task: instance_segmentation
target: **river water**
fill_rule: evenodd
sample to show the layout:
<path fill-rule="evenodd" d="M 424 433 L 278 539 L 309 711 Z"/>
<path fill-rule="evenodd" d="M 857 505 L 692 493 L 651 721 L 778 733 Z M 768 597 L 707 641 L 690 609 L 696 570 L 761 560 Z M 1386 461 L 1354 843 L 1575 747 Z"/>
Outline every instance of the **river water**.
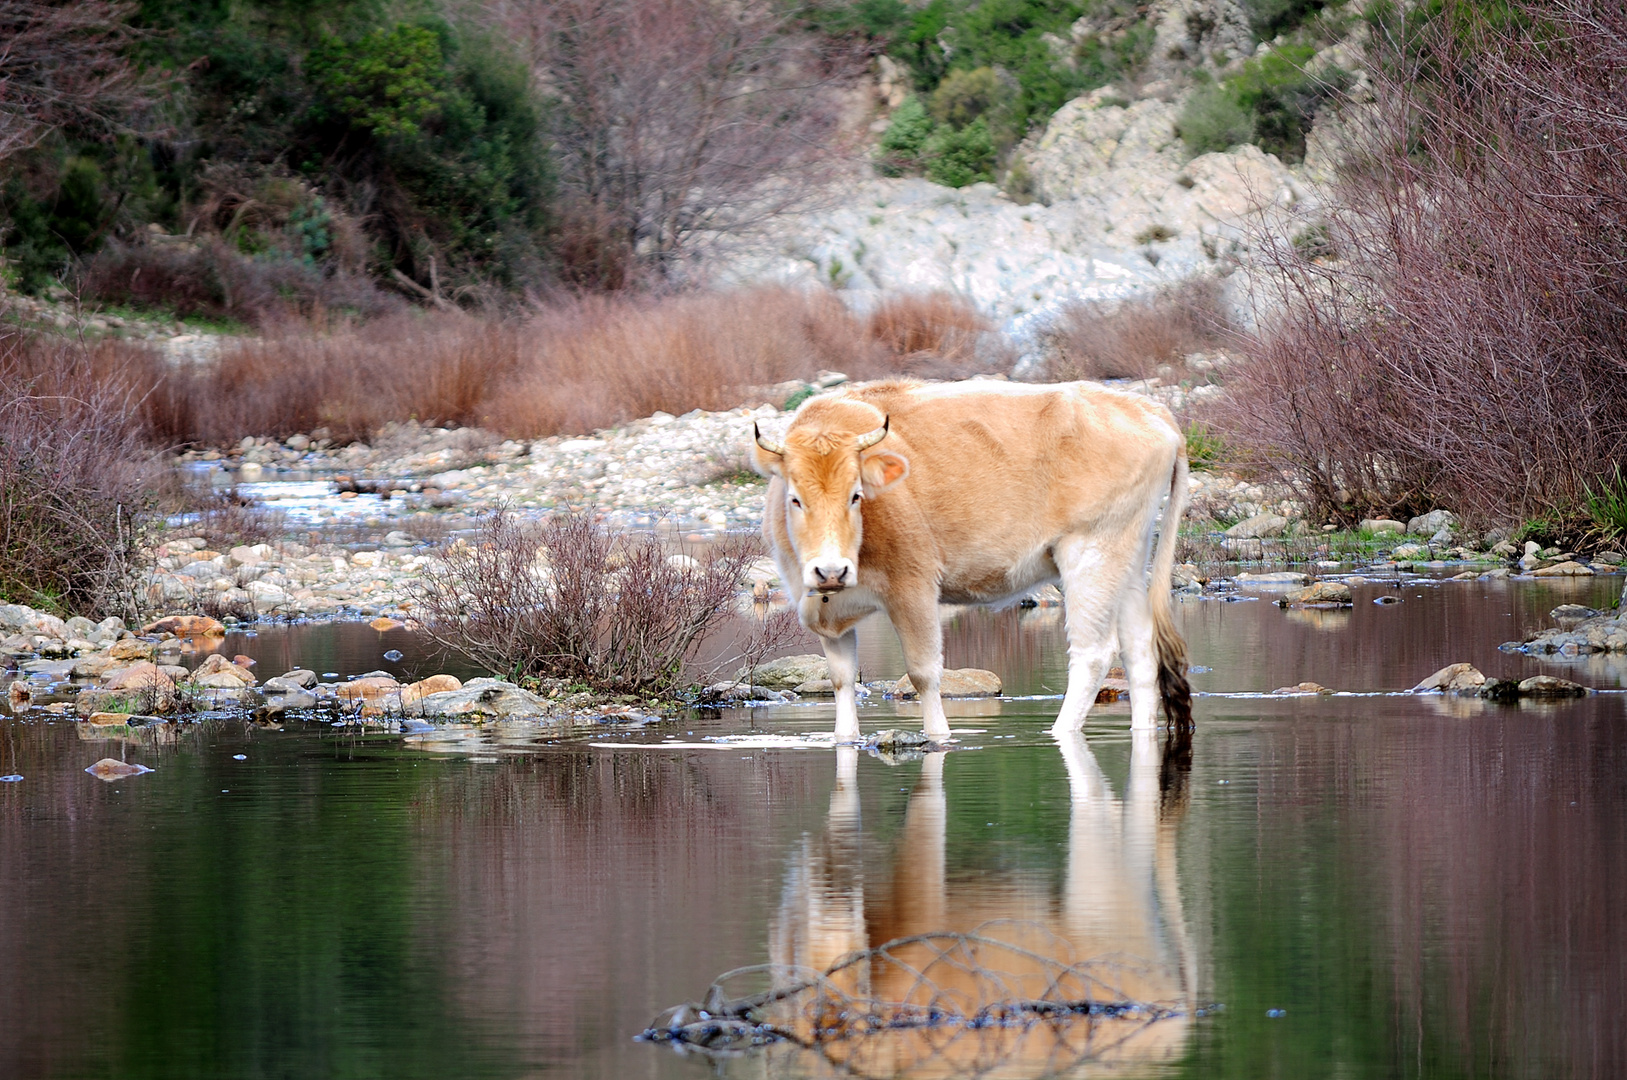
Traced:
<path fill-rule="evenodd" d="M 1189 767 L 1129 732 L 1126 705 L 1097 707 L 1081 740 L 1050 738 L 1065 666 L 1056 609 L 958 614 L 948 628 L 948 664 L 999 670 L 1011 698 L 948 705 L 962 750 L 900 762 L 820 744 L 834 717 L 828 702 L 715 713 L 627 733 L 578 733 L 556 740 L 419 743 L 292 721 L 275 730 L 237 721 L 206 721 L 156 743 L 99 741 L 67 721 L 0 721 L 0 793 L 0 1077 L 673 1077 L 795 1075 L 1282 1077 L 1618 1077 L 1627 1069 L 1627 676 L 1621 657 L 1556 664 L 1497 652 L 1566 601 L 1608 607 L 1622 579 L 1365 586 L 1350 612 L 1285 612 L 1265 600 L 1184 600 L 1176 609 L 1193 654 L 1197 726 Z M 1164 1020 L 1104 1020 L 1080 1037 L 931 1031 L 849 1041 L 821 1052 L 782 1047 L 716 1062 L 633 1039 L 662 1009 L 698 998 L 721 972 L 771 961 L 823 967 L 840 954 L 911 934 L 986 928 L 992 919 L 1036 950 L 1109 961 L 1123 997 L 1179 1003 Z M 272 668 L 428 670 L 408 638 L 332 626 L 269 628 L 226 644 Z M 1459 659 L 1494 675 L 1559 674 L 1616 691 L 1544 706 L 1388 695 Z M 896 644 L 884 627 L 863 636 L 866 678 L 898 674 Z M 861 709 L 864 730 L 910 725 L 911 705 L 879 702 Z M 108 755 L 156 770 L 107 784 L 81 770 Z M 1351 694 L 1286 698 L 1267 692 L 1305 679 Z"/>

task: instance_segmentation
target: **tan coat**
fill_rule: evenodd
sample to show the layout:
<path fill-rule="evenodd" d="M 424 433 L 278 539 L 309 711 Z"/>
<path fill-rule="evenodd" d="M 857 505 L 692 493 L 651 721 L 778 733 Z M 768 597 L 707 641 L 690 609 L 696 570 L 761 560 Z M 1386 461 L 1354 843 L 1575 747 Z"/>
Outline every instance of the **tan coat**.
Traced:
<path fill-rule="evenodd" d="M 802 623 L 823 639 L 836 694 L 838 739 L 857 740 L 855 624 L 873 611 L 886 611 L 899 633 L 912 682 L 920 693 L 927 735 L 944 740 L 950 734 L 938 692 L 942 646 L 937 603 L 1007 603 L 1048 582 L 1060 585 L 1067 599 L 1070 684 L 1056 724 L 1061 731 L 1078 729 L 1114 656 L 1122 650 L 1131 687 L 1132 727 L 1153 728 L 1160 694 L 1173 722 L 1190 723 L 1184 647 L 1169 614 L 1169 583 L 1176 527 L 1186 502 L 1185 438 L 1166 408 L 1147 399 L 1085 382 L 1047 386 L 975 381 L 955 384 L 879 383 L 811 399 L 799 409 L 781 443 L 758 436 L 754 460 L 770 482 L 763 529 Z M 1146 569 L 1164 500 L 1164 526 L 1148 584 Z"/>

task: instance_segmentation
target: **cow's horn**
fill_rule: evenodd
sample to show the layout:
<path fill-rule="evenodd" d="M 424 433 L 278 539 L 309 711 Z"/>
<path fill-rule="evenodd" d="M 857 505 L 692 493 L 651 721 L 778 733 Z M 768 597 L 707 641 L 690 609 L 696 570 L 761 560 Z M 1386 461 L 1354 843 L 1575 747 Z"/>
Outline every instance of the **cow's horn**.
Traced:
<path fill-rule="evenodd" d="M 763 436 L 758 425 L 754 421 L 754 435 L 757 446 L 770 453 L 783 456 L 784 452 L 784 444 L 771 442 Z"/>
<path fill-rule="evenodd" d="M 857 450 L 862 451 L 875 445 L 884 439 L 889 432 L 890 416 L 886 416 L 882 426 L 857 437 Z"/>

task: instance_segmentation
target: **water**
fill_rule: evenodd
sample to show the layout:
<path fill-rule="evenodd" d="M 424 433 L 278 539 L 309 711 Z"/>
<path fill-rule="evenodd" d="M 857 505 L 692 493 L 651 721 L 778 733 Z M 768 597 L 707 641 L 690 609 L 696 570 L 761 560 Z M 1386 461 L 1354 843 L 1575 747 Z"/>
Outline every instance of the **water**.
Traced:
<path fill-rule="evenodd" d="M 480 740 L 453 754 L 291 722 L 282 731 L 217 720 L 152 743 L 100 741 L 69 723 L 0 721 L 0 774 L 23 774 L 0 795 L 0 1077 L 707 1077 L 711 1063 L 631 1040 L 662 1009 L 697 997 L 724 970 L 780 958 L 809 962 L 920 929 L 969 930 L 990 918 L 1019 919 L 1030 942 L 1066 937 L 1081 955 L 1133 954 L 1125 982 L 1143 996 L 1225 1006 L 1136 1027 L 1099 1027 L 1096 1065 L 1071 1069 L 1076 1045 L 1041 1039 L 1001 1044 L 1003 1074 L 1192 1077 L 1611 1077 L 1627 1074 L 1627 891 L 1627 694 L 1509 708 L 1451 699 L 1364 695 L 1406 687 L 1446 663 L 1468 659 L 1490 675 L 1562 674 L 1600 686 L 1627 686 L 1620 658 L 1555 664 L 1496 652 L 1562 601 L 1608 606 L 1620 578 L 1578 582 L 1406 585 L 1399 605 L 1376 607 L 1366 586 L 1350 613 L 1289 613 L 1259 601 L 1179 604 L 1194 661 L 1198 731 L 1188 772 L 1127 732 L 1127 706 L 1098 707 L 1083 740 L 1059 745 L 1046 734 L 1065 667 L 1053 610 L 963 614 L 949 627 L 948 663 L 1000 670 L 1016 700 L 949 704 L 965 750 L 921 762 L 834 753 L 816 738 L 833 723 L 828 703 L 716 714 L 626 734 L 592 734 L 525 748 Z M 991 1040 L 896 1040 L 831 1058 L 783 1049 L 718 1065 L 725 1075 L 894 1075 L 965 1075 Z M 327 626 L 265 631 L 227 643 L 263 663 L 346 671 L 433 663 L 398 634 Z M 865 637 L 866 677 L 897 674 L 896 644 L 885 629 Z M 108 755 L 153 767 L 152 774 L 106 783 L 81 770 Z M 913 707 L 883 702 L 860 710 L 865 730 L 892 726 Z M 1305 679 L 1364 696 L 1256 696 Z"/>

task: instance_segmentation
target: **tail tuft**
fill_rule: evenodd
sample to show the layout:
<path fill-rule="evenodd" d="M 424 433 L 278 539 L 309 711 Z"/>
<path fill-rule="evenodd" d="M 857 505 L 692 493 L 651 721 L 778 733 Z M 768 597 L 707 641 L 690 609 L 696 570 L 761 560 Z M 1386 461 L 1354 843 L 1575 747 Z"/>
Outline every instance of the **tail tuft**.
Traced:
<path fill-rule="evenodd" d="M 1174 624 L 1170 601 L 1171 579 L 1180 522 L 1186 508 L 1189 470 L 1184 439 L 1180 439 L 1176 450 L 1168 498 L 1165 505 L 1149 588 L 1149 607 L 1153 622 L 1158 668 L 1158 683 L 1160 695 L 1172 732 L 1189 735 L 1193 728 L 1190 687 L 1187 678 L 1186 644 Z"/>

